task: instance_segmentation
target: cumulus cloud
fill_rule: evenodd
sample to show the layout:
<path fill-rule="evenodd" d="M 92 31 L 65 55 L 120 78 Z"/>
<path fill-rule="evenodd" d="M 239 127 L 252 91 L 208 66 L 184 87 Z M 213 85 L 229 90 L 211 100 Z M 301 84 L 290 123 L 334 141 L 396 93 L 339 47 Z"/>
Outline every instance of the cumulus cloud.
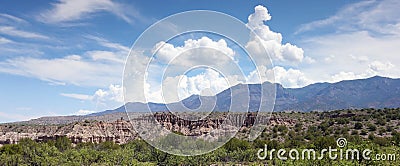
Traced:
<path fill-rule="evenodd" d="M 178 93 L 181 98 L 185 98 L 188 97 L 193 94 L 208 96 L 214 95 L 234 85 L 229 85 L 229 81 L 224 78 L 217 72 L 211 69 L 206 69 L 206 71 L 202 74 L 191 77 L 189 77 L 184 75 L 179 79 L 181 79 L 179 83 L 178 84 Z"/>
<path fill-rule="evenodd" d="M 359 74 L 357 74 L 353 72 L 345 72 L 344 71 L 337 73 L 332 76 L 330 81 L 333 82 L 338 82 L 344 80 L 349 80 L 360 79 L 368 77 L 369 76 L 365 73 Z"/>
<path fill-rule="evenodd" d="M 116 85 L 112 84 L 105 88 L 101 88 L 97 90 L 92 94 L 67 93 L 61 93 L 60 95 L 62 96 L 71 98 L 79 100 L 86 103 L 90 103 L 94 105 L 93 109 L 87 110 L 89 109 L 82 109 L 77 112 L 74 113 L 74 115 L 84 115 L 100 111 L 103 111 L 107 109 L 113 109 L 120 106 L 124 104 L 123 97 L 123 89 L 121 85 Z"/>
<path fill-rule="evenodd" d="M 395 66 L 392 63 L 388 62 L 384 63 L 379 61 L 373 61 L 370 65 L 369 63 L 369 67 L 372 71 L 377 72 L 386 72 Z"/>
<path fill-rule="evenodd" d="M 348 80 L 361 79 L 371 77 L 376 75 L 392 77 L 390 76 L 399 71 L 395 69 L 395 65 L 394 65 L 390 62 L 372 61 L 374 62 L 369 63 L 367 68 L 363 71 L 357 73 L 350 71 L 346 72 L 342 71 L 333 75 L 331 78 L 330 82 L 336 82 L 344 80 Z"/>
<path fill-rule="evenodd" d="M 274 60 L 297 63 L 302 61 L 304 57 L 304 53 L 303 49 L 296 46 L 292 44 L 288 43 L 282 44 L 282 34 L 270 30 L 269 26 L 265 25 L 264 23 L 272 19 L 269 13 L 267 8 L 260 5 L 255 7 L 255 12 L 248 17 L 248 27 L 252 29 L 260 38 L 261 42 L 270 55 Z M 255 36 L 251 36 L 250 41 L 246 44 L 246 49 L 252 54 L 260 56 L 264 56 L 266 55 L 261 55 L 263 47 L 260 45 Z"/>
<path fill-rule="evenodd" d="M 170 43 L 160 42 L 152 49 L 152 53 L 156 54 L 155 59 L 164 64 L 168 64 L 168 67 L 176 71 L 174 66 L 183 66 L 190 67 L 202 64 L 218 68 L 220 66 L 224 66 L 220 72 L 224 74 L 224 77 L 220 76 L 218 72 L 210 69 L 201 74 L 191 77 L 179 74 L 165 77 L 161 82 L 157 80 L 152 80 L 144 86 L 145 93 L 150 101 L 155 102 L 174 102 L 185 98 L 193 94 L 199 94 L 206 89 L 211 90 L 213 95 L 238 83 L 260 83 L 267 81 L 280 83 L 287 87 L 300 87 L 309 84 L 311 81 L 305 77 L 305 74 L 299 70 L 291 68 L 287 69 L 281 66 L 270 68 L 270 61 L 260 62 L 256 62 L 260 72 L 253 71 L 246 76 L 238 77 L 243 73 L 239 72 L 224 72 L 235 68 L 231 66 L 227 67 L 227 62 L 239 63 L 240 55 L 236 55 L 234 50 L 228 47 L 227 43 L 223 39 L 215 41 L 207 37 L 203 37 L 196 40 L 192 39 L 186 40 L 182 46 L 176 46 Z M 250 53 L 256 56 L 262 56 L 265 60 L 264 46 L 272 56 L 273 60 L 288 64 L 296 64 L 303 61 L 304 57 L 304 51 L 300 48 L 290 43 L 282 43 L 282 34 L 271 31 L 270 28 L 263 23 L 270 20 L 271 16 L 266 8 L 262 6 L 255 6 L 255 12 L 248 17 L 248 26 L 261 38 L 261 43 L 256 36 L 251 36 L 246 48 Z M 152 73 L 159 73 L 164 70 L 157 64 L 148 66 L 149 72 L 145 74 L 150 78 Z M 162 101 L 161 88 L 161 83 L 164 89 L 164 98 L 169 101 Z M 315 63 L 315 59 L 308 57 L 306 59 L 307 63 Z M 195 50 L 196 48 L 212 48 L 208 49 Z M 277 79 L 273 79 L 274 71 Z"/>
<path fill-rule="evenodd" d="M 87 100 L 99 103 L 103 103 L 106 104 L 106 102 L 114 102 L 123 103 L 123 93 L 122 89 L 123 89 L 121 85 L 115 85 L 111 84 L 107 89 L 99 89 L 95 91 L 93 95 L 82 94 L 74 93 L 61 93 L 60 95 L 80 100 Z"/>
<path fill-rule="evenodd" d="M 196 63 L 201 64 L 206 64 L 206 65 L 218 63 L 224 63 L 230 60 L 234 60 L 235 53 L 232 49 L 228 47 L 226 41 L 222 39 L 215 41 L 205 36 L 197 40 L 189 39 L 185 41 L 183 46 L 175 46 L 169 43 L 161 42 L 157 43 L 155 47 L 153 48 L 152 53 L 155 54 L 157 59 L 164 63 L 168 63 L 172 60 L 171 64 L 175 65 L 186 66 L 192 66 Z"/>
<path fill-rule="evenodd" d="M 93 96 L 93 100 L 99 101 L 101 102 L 112 101 L 120 103 L 124 102 L 123 101 L 123 89 L 121 85 L 113 85 L 111 84 L 108 88 L 107 90 L 100 89 L 95 92 Z"/>
<path fill-rule="evenodd" d="M 303 72 L 297 69 L 290 68 L 288 69 L 284 69 L 286 68 L 280 66 L 276 66 L 271 69 L 266 68 L 266 67 L 261 66 L 258 68 L 258 72 L 260 75 L 260 77 L 258 76 L 256 71 L 251 72 L 249 76 L 248 77 L 248 83 L 261 83 L 267 81 L 273 83 L 278 83 L 287 88 L 296 88 L 303 87 L 313 82 L 311 81 L 313 80 L 308 79 Z M 261 82 L 259 78 L 263 79 L 261 80 Z"/>

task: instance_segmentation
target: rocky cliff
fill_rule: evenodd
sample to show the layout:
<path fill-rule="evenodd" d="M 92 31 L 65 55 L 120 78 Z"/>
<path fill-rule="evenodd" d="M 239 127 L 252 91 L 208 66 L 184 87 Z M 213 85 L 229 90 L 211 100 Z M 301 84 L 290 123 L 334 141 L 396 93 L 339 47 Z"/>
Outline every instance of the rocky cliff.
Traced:
<path fill-rule="evenodd" d="M 87 120 L 60 125 L 43 125 L 21 124 L 6 124 L 0 125 L 0 144 L 13 144 L 18 143 L 21 138 L 29 138 L 38 142 L 50 140 L 54 140 L 59 137 L 64 136 L 69 137 L 74 144 L 87 142 L 98 143 L 110 141 L 120 144 L 126 143 L 130 140 L 139 138 L 135 132 L 130 122 L 122 117 L 119 119 L 112 122 L 107 121 Z M 218 128 L 224 121 L 224 113 L 214 118 L 207 118 L 194 121 L 180 118 L 173 114 L 169 113 L 157 113 L 151 116 L 167 129 L 185 135 L 199 135 L 207 133 L 214 129 Z M 287 119 L 275 115 L 265 119 L 270 126 L 279 125 L 295 125 L 295 119 Z M 243 123 L 241 131 L 243 131 L 251 127 L 256 119 L 256 113 L 249 113 L 242 119 L 234 118 Z M 143 117 L 132 118 L 131 121 L 140 121 L 144 122 L 149 120 L 149 118 Z"/>
<path fill-rule="evenodd" d="M 118 120 L 114 122 L 91 121 L 77 122 L 71 124 L 65 125 L 15 125 L 9 124 L 0 126 L 0 144 L 11 144 L 18 143 L 19 140 L 23 138 L 29 138 L 41 142 L 41 141 L 54 140 L 59 137 L 64 136 L 69 137 L 74 144 L 79 143 L 86 142 L 99 143 L 107 141 L 110 141 L 121 144 L 136 138 L 136 134 L 133 131 L 131 125 L 128 121 Z"/>

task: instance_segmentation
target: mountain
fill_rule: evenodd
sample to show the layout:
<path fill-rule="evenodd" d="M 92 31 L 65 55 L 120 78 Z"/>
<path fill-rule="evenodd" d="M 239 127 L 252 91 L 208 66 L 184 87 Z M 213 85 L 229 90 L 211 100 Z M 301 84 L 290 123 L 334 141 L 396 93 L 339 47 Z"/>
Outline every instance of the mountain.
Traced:
<path fill-rule="evenodd" d="M 335 83 L 316 83 L 300 88 L 285 88 L 279 84 L 274 84 L 267 82 L 260 84 L 239 84 L 234 86 L 219 93 L 215 96 L 203 96 L 193 95 L 185 99 L 180 102 L 168 104 L 151 103 L 147 104 L 143 103 L 128 103 L 126 106 L 130 112 L 140 112 L 147 111 L 148 105 L 152 112 L 157 112 L 170 110 L 177 111 L 188 109 L 197 109 L 197 111 L 208 110 L 215 105 L 214 111 L 226 111 L 232 109 L 247 109 L 247 105 L 250 111 L 257 111 L 260 106 L 261 95 L 265 99 L 269 99 L 270 91 L 265 94 L 261 94 L 261 88 L 270 89 L 275 87 L 276 93 L 274 111 L 299 111 L 303 112 L 314 111 L 325 111 L 341 109 L 356 108 L 395 108 L 400 107 L 400 79 L 395 79 L 376 76 L 366 79 L 350 80 L 342 81 Z M 109 110 L 102 112 L 91 114 L 88 116 L 95 116 L 118 112 L 125 112 L 125 105 L 113 110 Z M 249 105 L 246 104 L 248 99 L 250 100 Z"/>

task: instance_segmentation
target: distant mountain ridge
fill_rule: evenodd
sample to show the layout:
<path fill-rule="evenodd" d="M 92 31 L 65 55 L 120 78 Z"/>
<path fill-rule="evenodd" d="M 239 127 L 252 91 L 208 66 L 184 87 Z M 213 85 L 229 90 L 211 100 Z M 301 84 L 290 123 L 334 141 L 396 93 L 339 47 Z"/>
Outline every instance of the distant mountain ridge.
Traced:
<path fill-rule="evenodd" d="M 250 111 L 256 111 L 259 107 L 259 102 L 261 95 L 261 88 L 276 86 L 276 95 L 274 111 L 298 111 L 302 112 L 317 111 L 324 111 L 355 108 L 395 108 L 400 107 L 400 79 L 395 79 L 377 76 L 371 78 L 352 80 L 347 80 L 334 83 L 317 83 L 306 86 L 302 88 L 285 88 L 279 84 L 273 84 L 266 82 L 262 84 L 252 84 L 248 85 L 240 84 L 236 85 L 221 92 L 216 95 L 216 104 L 215 111 L 227 111 L 231 105 L 231 95 L 235 97 L 243 97 L 243 93 L 249 91 L 250 98 L 249 107 Z M 148 104 L 136 102 L 126 104 L 131 112 L 138 112 L 147 111 L 149 106 L 153 112 L 166 111 L 170 108 L 181 108 L 177 106 L 179 102 L 170 104 L 150 103 Z M 204 101 L 210 100 L 214 96 L 208 97 L 193 95 L 181 101 L 187 108 L 196 109 L 200 104 L 200 98 Z M 86 115 L 89 116 L 96 116 L 119 112 L 125 112 L 125 105 L 115 109 Z M 244 101 L 238 100 L 244 103 L 232 103 L 236 106 L 243 106 L 247 104 L 247 100 Z"/>

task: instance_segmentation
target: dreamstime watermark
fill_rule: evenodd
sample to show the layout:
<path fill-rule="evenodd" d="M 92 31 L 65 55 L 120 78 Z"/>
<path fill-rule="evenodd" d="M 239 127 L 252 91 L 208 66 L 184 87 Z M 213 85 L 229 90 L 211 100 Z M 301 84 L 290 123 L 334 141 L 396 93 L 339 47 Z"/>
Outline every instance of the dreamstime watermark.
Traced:
<path fill-rule="evenodd" d="M 347 145 L 347 140 L 344 138 L 337 138 L 336 142 L 339 149 L 329 146 L 327 150 L 326 148 L 319 151 L 312 149 L 292 149 L 288 150 L 284 149 L 273 149 L 269 150 L 266 144 L 264 148 L 259 149 L 257 153 L 257 157 L 261 160 L 272 160 L 276 158 L 280 160 L 320 160 L 324 159 L 337 160 L 364 160 L 387 161 L 395 161 L 398 155 L 390 153 L 373 154 L 373 150 L 366 148 L 367 149 L 345 148 Z"/>

